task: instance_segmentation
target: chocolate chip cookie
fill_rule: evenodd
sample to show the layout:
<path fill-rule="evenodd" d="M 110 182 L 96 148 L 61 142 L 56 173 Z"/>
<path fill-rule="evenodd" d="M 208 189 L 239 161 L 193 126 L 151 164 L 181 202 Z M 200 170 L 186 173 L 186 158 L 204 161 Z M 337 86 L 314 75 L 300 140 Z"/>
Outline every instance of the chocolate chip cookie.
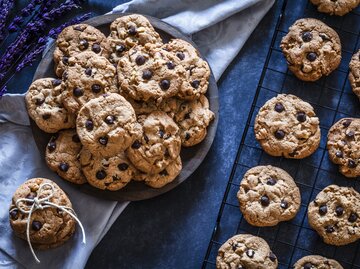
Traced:
<path fill-rule="evenodd" d="M 120 59 L 117 68 L 118 74 L 118 78 L 122 92 L 127 95 L 136 100 L 148 101 L 152 99 L 159 103 L 163 100 L 177 94 L 185 76 L 185 70 L 179 62 L 178 58 L 165 50 L 151 46 L 141 47 L 143 46 L 136 46 L 129 50 L 129 51 L 125 56 Z"/>
<path fill-rule="evenodd" d="M 349 80 L 352 87 L 353 92 L 357 95 L 360 100 L 360 49 L 358 52 L 354 54 L 350 62 L 349 67 L 350 70 L 349 75 Z"/>
<path fill-rule="evenodd" d="M 62 88 L 60 79 L 48 78 L 42 78 L 33 82 L 30 86 L 28 91 L 25 96 L 25 99 L 28 112 L 31 118 L 35 121 L 39 128 L 48 133 L 55 133 L 62 129 L 73 128 L 75 125 L 75 115 L 71 114 L 62 104 L 61 97 Z"/>
<path fill-rule="evenodd" d="M 360 0 L 310 0 L 313 4 L 317 6 L 319 12 L 327 13 L 331 15 L 335 15 L 342 16 L 348 13 L 352 10 L 356 8 L 360 3 Z"/>
<path fill-rule="evenodd" d="M 85 51 L 69 58 L 69 65 L 67 69 L 63 74 L 63 79 L 65 87 L 65 90 L 62 94 L 63 102 L 66 108 L 73 113 L 77 113 L 83 105 L 92 99 L 100 96 L 105 93 L 118 92 L 116 70 L 114 66 L 104 57 L 98 55 L 90 51 Z"/>
<path fill-rule="evenodd" d="M 80 154 L 80 162 L 82 166 L 83 173 L 84 173 L 87 179 L 89 184 L 97 188 L 105 190 L 105 189 L 113 191 L 119 190 L 127 185 L 133 177 L 136 171 L 136 170 L 130 162 L 123 151 L 114 156 L 108 158 L 104 158 L 91 154 L 90 151 L 84 148 Z"/>
<path fill-rule="evenodd" d="M 30 222 L 30 240 L 33 246 L 33 247 L 43 249 L 55 247 L 62 244 L 71 237 L 75 230 L 75 222 L 72 217 L 64 212 L 53 207 L 49 207 L 35 210 L 31 215 Z M 15 191 L 9 211 L 10 224 L 15 234 L 26 241 L 26 231 L 28 215 L 20 211 L 15 202 L 22 198 L 33 199 L 37 196 L 41 198 L 48 196 L 51 192 L 50 186 L 44 186 L 43 189 L 39 190 L 41 184 L 46 183 L 50 183 L 54 188 L 53 196 L 49 198 L 49 202 L 72 209 L 72 205 L 69 199 L 62 189 L 53 181 L 43 178 L 33 178 L 26 181 Z M 17 205 L 24 210 L 30 210 L 30 208 L 33 204 L 33 202 L 21 202 Z"/>
<path fill-rule="evenodd" d="M 352 188 L 346 187 L 340 187 L 336 185 L 330 185 L 324 189 L 316 196 L 315 200 L 310 203 L 308 209 L 308 218 L 310 226 L 317 231 L 317 232 L 323 239 L 325 243 L 338 246 L 345 245 L 354 242 L 360 238 L 360 221 L 359 217 L 360 211 L 360 194 Z"/>
<path fill-rule="evenodd" d="M 245 268 L 268 269 L 276 269 L 278 264 L 277 258 L 271 250 L 269 246 L 265 240 L 259 237 L 248 234 L 241 234 L 233 236 L 229 239 L 220 247 L 216 261 L 216 269 L 235 269 Z"/>
<path fill-rule="evenodd" d="M 265 152 L 273 156 L 283 156 L 287 158 L 302 159 L 312 154 L 318 147 L 320 143 L 320 135 L 319 120 L 310 104 L 293 95 L 287 94 L 279 94 L 278 96 L 271 99 L 262 106 L 255 120 L 254 130 L 256 138 Z"/>
<path fill-rule="evenodd" d="M 67 69 L 69 57 L 77 54 L 84 51 L 91 51 L 96 54 L 101 55 L 105 57 L 109 57 L 110 51 L 110 46 L 107 39 L 104 34 L 97 29 L 89 25 L 85 24 L 79 24 L 75 25 L 72 25 L 65 28 L 62 31 L 58 36 L 56 42 L 56 47 L 54 53 L 55 70 L 57 75 L 61 77 L 65 69 Z"/>
<path fill-rule="evenodd" d="M 120 95 L 115 93 L 103 95 L 90 101 L 83 106 L 80 111 L 76 121 L 77 131 L 83 146 L 87 148 L 93 155 L 104 157 L 111 157 L 127 149 L 137 138 L 138 140 L 142 133 L 141 125 L 136 122 L 136 115 L 130 103 L 126 101 L 126 99 Z"/>
<path fill-rule="evenodd" d="M 295 269 L 343 269 L 343 268 L 336 260 L 330 259 L 317 255 L 310 255 L 302 258 L 295 263 L 293 267 Z"/>
<path fill-rule="evenodd" d="M 301 200 L 300 192 L 296 184 L 291 176 L 287 172 L 282 169 L 268 165 L 269 166 L 257 166 L 252 168 L 247 171 L 242 180 L 240 186 L 237 196 L 240 205 L 240 209 L 248 223 L 255 226 L 273 226 L 282 221 L 286 221 L 294 218 L 300 208 Z"/>
<path fill-rule="evenodd" d="M 159 35 L 155 30 L 148 20 L 148 19 L 143 16 L 136 14 L 121 17 L 112 22 L 110 26 L 110 34 L 108 39 L 111 49 L 110 61 L 117 63 L 122 56 L 130 49 L 136 45 L 140 45 L 153 44 L 158 46 L 162 46 L 162 41 Z"/>
<path fill-rule="evenodd" d="M 82 172 L 80 163 L 78 157 L 80 151 L 82 147 L 80 140 L 77 134 L 75 129 L 70 129 L 61 131 L 52 137 L 48 143 L 46 149 L 45 157 L 47 165 L 60 176 L 65 179 L 73 183 L 82 184 L 87 182 Z"/>
<path fill-rule="evenodd" d="M 152 174 L 156 174 L 162 171 L 179 156 L 181 147 L 181 142 L 178 125 L 164 112 L 160 111 L 155 111 L 151 113 L 152 114 L 139 116 L 138 119 L 143 128 L 143 136 L 132 144 L 127 151 L 128 157 L 135 167 L 146 173 Z"/>
<path fill-rule="evenodd" d="M 341 45 L 339 36 L 335 31 L 324 23 L 318 20 L 310 18 L 305 18 L 296 21 L 289 29 L 289 31 L 287 35 L 283 37 L 280 46 L 287 61 L 289 69 L 300 79 L 306 81 L 315 81 L 324 75 L 327 76 L 340 65 L 341 57 Z"/>
<path fill-rule="evenodd" d="M 330 129 L 328 133 L 327 150 L 328 148 L 329 157 L 332 162 L 339 165 L 339 170 L 344 176 L 353 178 L 359 176 L 360 176 L 360 167 L 359 163 L 360 159 L 360 119 L 354 118 L 343 118 L 334 124 Z"/>
<path fill-rule="evenodd" d="M 183 40 L 179 39 L 173 39 L 168 43 L 164 45 L 164 49 L 172 53 L 179 58 L 181 65 L 185 68 L 186 72 L 186 79 L 184 79 L 178 94 L 176 95 L 180 98 L 190 100 L 198 99 L 203 94 L 205 94 L 208 88 L 210 73 L 210 69 L 206 61 L 201 58 L 198 51 L 189 43 Z"/>
<path fill-rule="evenodd" d="M 170 163 L 165 169 L 161 171 L 157 174 L 147 174 L 144 178 L 144 182 L 149 186 L 155 188 L 160 188 L 173 181 L 180 173 L 182 169 L 182 163 L 181 158 L 179 155 L 175 160 Z"/>

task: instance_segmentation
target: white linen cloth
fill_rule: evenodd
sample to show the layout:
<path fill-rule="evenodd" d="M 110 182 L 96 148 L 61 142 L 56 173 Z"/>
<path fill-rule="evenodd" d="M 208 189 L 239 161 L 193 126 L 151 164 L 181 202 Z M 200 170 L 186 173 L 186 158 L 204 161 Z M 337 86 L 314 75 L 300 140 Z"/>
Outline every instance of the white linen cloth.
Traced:
<path fill-rule="evenodd" d="M 36 147 L 29 124 L 28 116 L 25 107 L 23 94 L 6 94 L 0 101 L 0 210 L 0 268 L 83 268 L 92 251 L 127 205 L 128 202 L 121 203 L 103 200 L 79 192 L 61 180 L 55 173 L 48 169 L 42 156 Z M 128 3 L 115 7 L 112 12 L 126 12 L 141 13 L 157 17 L 179 29 L 185 34 L 190 35 L 208 61 L 217 80 L 240 50 L 256 26 L 273 4 L 275 0 L 134 0 Z M 26 242 L 14 236 L 9 225 L 8 210 L 13 193 L 25 180 L 34 177 L 45 177 L 53 180 L 57 183 L 67 192 L 75 210 L 85 229 L 87 240 L 86 246 L 82 244 L 80 228 L 71 239 L 61 247 L 44 251 L 36 251 L 41 263 L 37 264 L 33 258 Z M 91 0 L 95 2 L 101 0 Z"/>

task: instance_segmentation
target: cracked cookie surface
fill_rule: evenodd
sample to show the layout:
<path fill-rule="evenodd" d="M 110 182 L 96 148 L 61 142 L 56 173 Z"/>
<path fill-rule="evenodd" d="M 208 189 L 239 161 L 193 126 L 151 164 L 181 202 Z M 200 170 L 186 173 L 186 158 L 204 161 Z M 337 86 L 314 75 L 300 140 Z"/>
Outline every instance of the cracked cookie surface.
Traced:
<path fill-rule="evenodd" d="M 348 13 L 352 10 L 356 8 L 360 3 L 360 0 L 309 0 L 315 5 L 316 5 L 319 12 L 327 13 L 331 15 L 335 15 L 342 16 Z"/>
<path fill-rule="evenodd" d="M 350 72 L 349 73 L 349 80 L 352 87 L 353 92 L 357 95 L 360 100 L 360 49 L 358 52 L 353 55 L 349 65 Z"/>
<path fill-rule="evenodd" d="M 343 269 L 343 267 L 335 260 L 326 258 L 322 256 L 316 255 L 309 255 L 300 259 L 294 264 L 293 268 L 296 269 Z"/>

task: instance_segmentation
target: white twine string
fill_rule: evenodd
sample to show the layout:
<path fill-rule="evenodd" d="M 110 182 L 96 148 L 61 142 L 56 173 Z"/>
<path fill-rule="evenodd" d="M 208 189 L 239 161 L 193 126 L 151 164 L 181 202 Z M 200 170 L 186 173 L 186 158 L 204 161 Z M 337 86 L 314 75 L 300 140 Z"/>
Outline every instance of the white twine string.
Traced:
<path fill-rule="evenodd" d="M 28 214 L 26 232 L 27 237 L 27 241 L 33 256 L 38 264 L 41 261 L 37 257 L 32 246 L 30 239 L 30 226 L 31 216 L 33 212 L 39 209 L 41 210 L 47 208 L 53 207 L 63 211 L 71 216 L 79 225 L 82 231 L 82 235 L 83 239 L 82 243 L 86 245 L 86 240 L 85 231 L 82 224 L 75 214 L 72 208 L 55 204 L 48 200 L 53 197 L 54 193 L 54 186 L 49 183 L 44 183 L 40 185 L 36 198 L 30 199 L 32 198 L 21 198 L 17 200 L 15 204 L 16 208 L 11 209 L 10 212 L 11 212 L 17 208 L 21 212 L 24 214 Z M 41 190 L 45 190 L 45 186 L 50 186 L 50 194 L 40 199 Z M 23 206 L 19 206 L 21 202 Z"/>

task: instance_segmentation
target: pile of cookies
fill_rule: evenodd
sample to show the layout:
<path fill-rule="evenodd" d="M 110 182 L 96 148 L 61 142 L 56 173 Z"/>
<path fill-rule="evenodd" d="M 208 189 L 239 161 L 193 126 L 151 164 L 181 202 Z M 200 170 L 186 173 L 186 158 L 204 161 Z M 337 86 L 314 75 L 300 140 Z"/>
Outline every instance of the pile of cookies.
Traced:
<path fill-rule="evenodd" d="M 191 147 L 201 142 L 207 136 L 207 127 L 214 118 L 214 114 L 209 108 L 209 102 L 205 95 L 208 89 L 210 72 L 207 62 L 200 57 L 198 51 L 189 43 L 180 39 L 173 39 L 164 44 L 161 38 L 147 19 L 143 16 L 135 14 L 121 17 L 111 23 L 108 38 L 97 29 L 87 24 L 72 25 L 64 29 L 58 36 L 54 53 L 55 73 L 60 78 L 41 78 L 32 83 L 26 95 L 26 102 L 29 115 L 43 131 L 54 134 L 46 148 L 46 161 L 48 166 L 66 180 L 78 184 L 88 183 L 97 188 L 115 191 L 121 189 L 132 180 L 141 181 L 154 188 L 159 188 L 173 181 L 181 171 L 182 165 L 180 154 L 182 147 Z"/>

